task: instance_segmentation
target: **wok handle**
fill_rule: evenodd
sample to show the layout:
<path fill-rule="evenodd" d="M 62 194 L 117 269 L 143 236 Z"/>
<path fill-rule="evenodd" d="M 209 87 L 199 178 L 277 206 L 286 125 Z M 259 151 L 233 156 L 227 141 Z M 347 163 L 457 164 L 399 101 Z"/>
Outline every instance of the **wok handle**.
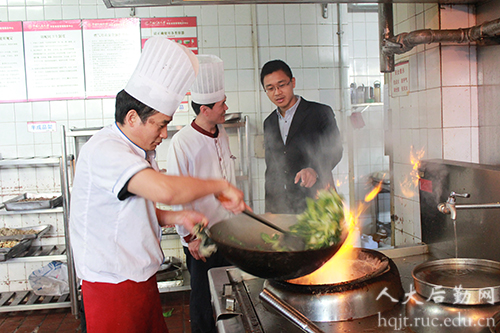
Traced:
<path fill-rule="evenodd" d="M 309 333 L 325 333 L 317 325 L 306 317 L 301 313 L 284 301 L 280 299 L 273 293 L 266 289 L 262 289 L 264 290 L 258 296 L 277 310 L 281 314 L 287 319 L 299 328 L 304 332 Z"/>
<path fill-rule="evenodd" d="M 241 212 L 244 214 L 251 217 L 251 218 L 255 219 L 264 224 L 282 233 L 289 233 L 276 225 L 267 220 L 252 212 L 247 209 L 246 209 Z"/>
<path fill-rule="evenodd" d="M 259 216 L 251 211 L 247 208 L 246 208 L 241 212 L 244 214 L 278 231 L 282 233 L 288 233 L 288 232 L 279 227 L 267 220 Z M 216 195 L 216 197 L 220 202 L 224 202 L 229 200 L 228 198 L 221 194 Z"/>

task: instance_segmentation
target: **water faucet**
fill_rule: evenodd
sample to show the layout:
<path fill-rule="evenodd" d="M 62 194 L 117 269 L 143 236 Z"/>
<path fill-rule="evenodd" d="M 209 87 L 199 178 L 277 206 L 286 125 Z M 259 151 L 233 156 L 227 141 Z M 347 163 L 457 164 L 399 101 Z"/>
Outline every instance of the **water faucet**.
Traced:
<path fill-rule="evenodd" d="M 457 197 L 469 198 L 471 194 L 467 193 L 461 194 L 452 191 L 449 196 L 446 202 L 444 203 L 439 203 L 437 207 L 439 211 L 445 214 L 450 214 L 451 219 L 454 220 L 456 219 L 456 197 L 459 196 Z"/>
<path fill-rule="evenodd" d="M 462 194 L 457 193 L 452 191 L 449 196 L 446 202 L 442 203 L 439 203 L 437 207 L 439 211 L 445 214 L 450 214 L 451 220 L 456 220 L 457 209 L 474 209 L 495 208 L 500 208 L 500 202 L 493 203 L 481 204 L 456 204 L 456 197 L 470 198 L 470 194 L 466 193 Z"/>

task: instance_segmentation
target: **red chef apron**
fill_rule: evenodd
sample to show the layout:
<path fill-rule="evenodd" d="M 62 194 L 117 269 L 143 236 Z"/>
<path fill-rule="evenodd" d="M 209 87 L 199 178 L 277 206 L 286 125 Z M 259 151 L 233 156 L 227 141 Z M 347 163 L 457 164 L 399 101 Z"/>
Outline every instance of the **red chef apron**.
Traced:
<path fill-rule="evenodd" d="M 87 331 L 91 333 L 168 333 L 168 332 L 162 312 L 161 302 L 155 274 L 151 278 L 144 282 L 136 282 L 128 280 L 117 284 L 82 281 L 82 293 L 83 297 Z"/>

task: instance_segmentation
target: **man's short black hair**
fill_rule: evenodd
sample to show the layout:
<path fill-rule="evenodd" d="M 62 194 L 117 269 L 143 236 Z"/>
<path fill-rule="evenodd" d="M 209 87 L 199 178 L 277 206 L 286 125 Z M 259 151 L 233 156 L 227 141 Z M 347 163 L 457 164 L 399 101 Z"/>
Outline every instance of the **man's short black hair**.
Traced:
<path fill-rule="evenodd" d="M 213 108 L 216 103 L 206 104 L 200 104 L 196 103 L 193 101 L 191 101 L 191 105 L 196 115 L 199 115 L 201 106 L 204 106 L 202 105 L 209 107 L 211 109 Z"/>
<path fill-rule="evenodd" d="M 269 61 L 263 66 L 261 71 L 260 78 L 262 86 L 264 86 L 263 82 L 265 77 L 266 76 L 279 70 L 282 70 L 291 80 L 293 77 L 292 72 L 289 66 L 283 61 L 278 59 L 279 60 L 273 60 Z"/>
<path fill-rule="evenodd" d="M 124 90 L 122 90 L 116 95 L 115 112 L 115 121 L 118 123 L 123 125 L 127 114 L 130 110 L 135 110 L 143 123 L 146 123 L 147 119 L 154 114 L 159 112 L 141 102 L 130 95 Z"/>

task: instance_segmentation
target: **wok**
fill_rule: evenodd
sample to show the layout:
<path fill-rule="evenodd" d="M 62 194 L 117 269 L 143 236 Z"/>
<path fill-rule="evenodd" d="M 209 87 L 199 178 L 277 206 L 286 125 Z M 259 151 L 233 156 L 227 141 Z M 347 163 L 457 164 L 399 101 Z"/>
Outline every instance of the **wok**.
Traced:
<path fill-rule="evenodd" d="M 209 230 L 210 237 L 217 245 L 218 250 L 225 256 L 227 260 L 244 271 L 258 277 L 269 279 L 285 280 L 304 276 L 318 269 L 336 253 L 343 243 L 348 233 L 344 227 L 340 242 L 330 247 L 315 250 L 293 251 L 284 251 L 280 252 L 272 249 L 271 245 L 264 242 L 261 237 L 261 233 L 274 234 L 275 230 L 243 214 L 224 220 L 212 226 Z M 262 216 L 285 230 L 297 222 L 297 216 L 284 214 L 263 214 Z"/>

